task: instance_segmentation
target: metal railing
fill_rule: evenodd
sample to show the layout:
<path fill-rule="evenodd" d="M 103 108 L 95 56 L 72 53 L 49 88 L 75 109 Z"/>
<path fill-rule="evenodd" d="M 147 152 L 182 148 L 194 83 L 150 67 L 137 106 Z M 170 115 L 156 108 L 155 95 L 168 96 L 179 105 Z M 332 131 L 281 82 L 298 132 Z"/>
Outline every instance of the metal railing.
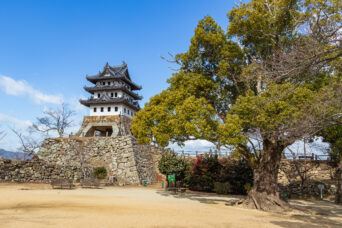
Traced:
<path fill-rule="evenodd" d="M 305 153 L 307 154 L 301 153 L 297 153 L 293 155 L 294 154 L 288 153 L 284 153 L 283 156 L 283 158 L 289 159 L 302 160 L 312 160 L 323 161 L 327 161 L 331 160 L 331 156 L 329 155 L 325 155 L 310 153 L 311 154 Z M 221 151 L 221 155 L 218 151 L 214 150 L 201 150 L 194 151 L 178 150 L 174 150 L 178 155 L 183 156 L 191 157 L 195 157 L 198 155 L 210 154 L 210 153 L 214 154 L 216 153 L 221 157 L 229 157 L 230 153 L 229 151 Z"/>
<path fill-rule="evenodd" d="M 320 160 L 322 161 L 331 160 L 331 156 L 329 155 L 325 155 L 310 153 L 305 153 L 307 154 L 301 153 L 294 153 L 296 154 L 289 153 L 285 153 L 284 156 L 284 158 L 288 159 L 303 160 Z"/>

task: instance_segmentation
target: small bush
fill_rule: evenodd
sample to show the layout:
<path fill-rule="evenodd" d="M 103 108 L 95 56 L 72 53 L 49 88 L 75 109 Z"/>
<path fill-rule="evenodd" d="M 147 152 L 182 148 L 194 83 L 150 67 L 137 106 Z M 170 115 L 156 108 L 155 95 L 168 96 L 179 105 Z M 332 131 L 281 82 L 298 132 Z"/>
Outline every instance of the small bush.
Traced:
<path fill-rule="evenodd" d="M 214 191 L 218 194 L 227 194 L 231 193 L 231 186 L 229 182 L 219 183 L 221 182 L 215 182 L 214 187 Z"/>
<path fill-rule="evenodd" d="M 94 177 L 98 179 L 105 179 L 107 176 L 107 171 L 105 167 L 96 167 L 93 172 Z"/>
<path fill-rule="evenodd" d="M 185 177 L 186 173 L 186 172 L 189 168 L 190 164 L 189 163 L 184 157 L 178 156 L 175 152 L 171 151 L 171 152 L 164 153 L 161 158 L 158 165 L 159 171 L 166 176 L 170 174 L 175 174 L 176 181 L 183 181 Z"/>

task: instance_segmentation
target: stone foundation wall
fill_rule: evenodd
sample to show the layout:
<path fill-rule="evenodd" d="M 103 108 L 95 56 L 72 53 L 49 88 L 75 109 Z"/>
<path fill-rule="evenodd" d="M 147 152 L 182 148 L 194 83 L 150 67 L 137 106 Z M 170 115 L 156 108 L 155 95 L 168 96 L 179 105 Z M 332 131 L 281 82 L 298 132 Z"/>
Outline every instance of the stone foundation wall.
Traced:
<path fill-rule="evenodd" d="M 28 160 L 20 160 L 4 159 L 0 156 L 0 182 L 8 181 L 19 182 L 41 182 L 48 183 L 53 179 L 60 178 L 64 178 L 71 179 L 77 182 L 82 179 L 84 174 L 89 176 L 92 172 L 92 168 L 84 168 L 83 171 L 80 167 L 70 166 L 62 166 L 50 164 L 36 157 L 32 159 Z"/>
<path fill-rule="evenodd" d="M 131 130 L 130 132 L 131 120 L 130 118 L 123 115 L 119 116 L 118 115 L 115 115 L 111 116 L 84 116 L 82 124 L 79 130 L 76 134 L 76 136 L 89 137 L 93 137 L 95 132 L 89 129 L 92 126 L 111 126 L 113 129 L 113 136 L 123 136 L 132 135 Z M 86 132 L 88 132 L 88 135 L 86 135 Z"/>
<path fill-rule="evenodd" d="M 152 182 L 157 180 L 157 169 L 156 165 L 158 157 L 163 151 L 162 149 L 146 145 L 139 145 L 133 136 L 118 136 L 114 137 L 78 137 L 64 138 L 46 139 L 40 149 L 38 153 L 39 158 L 48 162 L 48 163 L 63 166 L 78 166 L 95 167 L 104 166 L 107 170 L 109 176 L 114 176 L 120 185 L 133 184 L 141 184 L 143 180 Z"/>
<path fill-rule="evenodd" d="M 0 158 L 0 181 L 33 182 L 48 182 L 56 178 L 66 178 L 78 181 L 85 176 L 90 177 L 94 167 L 105 166 L 109 176 L 114 176 L 117 180 L 119 185 L 134 184 L 140 184 L 144 180 L 153 182 L 166 179 L 158 170 L 158 163 L 163 153 L 168 151 L 164 149 L 147 145 L 139 145 L 133 136 L 121 136 L 119 137 L 80 137 L 64 138 L 46 139 L 36 157 L 31 160 L 13 160 Z M 279 189 L 282 194 L 286 193 L 292 198 L 313 197 L 320 198 L 320 191 L 317 186 L 322 183 L 325 187 L 323 193 L 324 197 L 334 196 L 336 190 L 337 182 L 335 178 L 336 168 L 332 167 L 327 161 L 313 161 L 289 160 L 283 159 L 281 163 L 278 177 Z M 303 182 L 299 174 L 306 176 Z"/>
<path fill-rule="evenodd" d="M 335 175 L 336 169 L 327 161 L 313 161 L 295 160 L 291 160 L 283 159 L 281 163 L 278 176 L 279 190 L 283 193 L 288 193 L 289 197 L 296 198 L 310 197 L 319 198 L 320 196 L 320 191 L 317 184 L 324 184 L 323 196 L 326 197 L 334 196 L 336 192 L 337 188 L 337 180 L 335 179 Z"/>

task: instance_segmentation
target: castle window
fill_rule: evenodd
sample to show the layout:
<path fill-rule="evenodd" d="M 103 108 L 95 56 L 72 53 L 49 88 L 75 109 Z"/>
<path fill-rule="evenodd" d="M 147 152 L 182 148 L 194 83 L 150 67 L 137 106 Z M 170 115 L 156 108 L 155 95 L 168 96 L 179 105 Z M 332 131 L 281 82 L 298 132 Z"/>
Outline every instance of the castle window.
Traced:
<path fill-rule="evenodd" d="M 107 85 L 110 85 L 110 82 L 108 82 Z"/>
<path fill-rule="evenodd" d="M 124 108 L 124 113 L 126 113 L 126 108 Z"/>
<path fill-rule="evenodd" d="M 113 97 L 113 93 L 111 93 L 111 97 Z"/>
<path fill-rule="evenodd" d="M 115 112 L 119 111 L 118 110 L 118 107 L 115 107 Z"/>
<path fill-rule="evenodd" d="M 97 110 L 95 106 L 93 110 L 95 113 Z"/>
<path fill-rule="evenodd" d="M 111 107 L 108 107 L 107 111 L 108 110 L 109 113 L 111 111 Z"/>
<path fill-rule="evenodd" d="M 105 82 L 101 83 L 104 85 L 105 85 Z"/>
<path fill-rule="evenodd" d="M 100 98 L 100 93 L 96 94 L 98 95 L 98 98 Z"/>
<path fill-rule="evenodd" d="M 130 110 L 127 110 L 128 114 L 130 114 Z"/>
<path fill-rule="evenodd" d="M 103 106 L 102 108 L 101 106 L 101 112 L 105 111 L 104 110 Z"/>
<path fill-rule="evenodd" d="M 115 97 L 119 96 L 118 95 L 116 91 L 115 93 Z"/>

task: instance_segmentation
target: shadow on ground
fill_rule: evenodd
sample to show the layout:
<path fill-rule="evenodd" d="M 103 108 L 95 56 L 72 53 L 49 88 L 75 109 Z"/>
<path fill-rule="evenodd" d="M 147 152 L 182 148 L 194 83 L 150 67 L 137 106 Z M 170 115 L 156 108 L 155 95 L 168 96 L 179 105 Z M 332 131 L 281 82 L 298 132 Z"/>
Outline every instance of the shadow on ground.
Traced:
<path fill-rule="evenodd" d="M 294 227 L 308 227 L 312 228 L 325 227 L 342 227 L 342 205 L 338 205 L 327 201 L 301 201 L 298 200 L 289 202 L 296 209 L 304 213 L 298 214 L 300 213 L 294 213 L 290 215 L 290 219 L 294 219 L 299 222 L 285 221 L 272 221 L 272 223 L 281 227 L 287 227 L 285 228 Z"/>
<path fill-rule="evenodd" d="M 310 228 L 333 227 L 338 227 L 342 228 L 342 205 L 337 205 L 333 203 L 326 201 L 306 201 L 294 200 L 289 202 L 295 210 L 291 212 L 283 214 L 275 214 L 280 218 L 271 222 L 271 223 L 280 227 L 289 228 Z M 172 197 L 182 199 L 188 199 L 197 201 L 201 203 L 212 204 L 220 204 L 231 205 L 235 202 L 244 198 L 244 196 L 234 195 L 219 195 L 212 193 L 191 192 L 181 193 L 176 194 L 168 191 L 157 191 L 157 194 L 167 197 Z"/>
<path fill-rule="evenodd" d="M 182 193 L 176 193 L 178 194 L 168 191 L 157 191 L 157 194 L 167 197 L 172 197 L 182 199 L 188 199 L 197 201 L 201 203 L 212 204 L 217 204 L 221 203 L 225 204 L 229 204 L 229 205 L 243 198 L 243 196 L 237 195 L 219 195 L 212 193 L 213 194 L 207 193 L 188 192 Z"/>

